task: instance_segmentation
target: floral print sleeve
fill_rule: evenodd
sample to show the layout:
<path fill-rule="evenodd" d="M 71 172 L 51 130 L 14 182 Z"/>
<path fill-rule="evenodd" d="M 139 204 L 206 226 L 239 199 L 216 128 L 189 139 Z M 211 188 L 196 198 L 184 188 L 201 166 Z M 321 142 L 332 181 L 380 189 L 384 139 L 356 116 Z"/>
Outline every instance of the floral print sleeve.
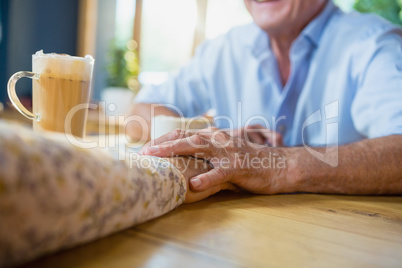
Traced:
<path fill-rule="evenodd" d="M 142 156 L 132 163 L 116 160 L 102 149 L 80 149 L 63 140 L 63 135 L 52 134 L 46 135 L 39 135 L 24 127 L 0 120 L 0 267 L 17 265 L 43 255 L 63 248 L 67 248 L 96 239 L 167 213 L 182 203 L 186 195 L 186 181 L 183 175 L 170 163 L 162 159 Z"/>

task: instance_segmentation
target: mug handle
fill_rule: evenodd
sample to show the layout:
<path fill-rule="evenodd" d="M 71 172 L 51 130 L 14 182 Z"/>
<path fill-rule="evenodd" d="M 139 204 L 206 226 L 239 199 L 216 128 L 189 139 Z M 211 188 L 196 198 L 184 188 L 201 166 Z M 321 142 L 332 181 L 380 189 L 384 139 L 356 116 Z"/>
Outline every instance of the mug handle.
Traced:
<path fill-rule="evenodd" d="M 36 73 L 24 71 L 20 71 L 12 75 L 9 80 L 8 83 L 7 87 L 8 91 L 8 95 L 13 105 L 22 115 L 31 120 L 39 121 L 40 117 L 27 110 L 21 103 L 16 93 L 15 85 L 19 79 L 25 77 L 33 79 L 39 79 L 40 75 Z"/>

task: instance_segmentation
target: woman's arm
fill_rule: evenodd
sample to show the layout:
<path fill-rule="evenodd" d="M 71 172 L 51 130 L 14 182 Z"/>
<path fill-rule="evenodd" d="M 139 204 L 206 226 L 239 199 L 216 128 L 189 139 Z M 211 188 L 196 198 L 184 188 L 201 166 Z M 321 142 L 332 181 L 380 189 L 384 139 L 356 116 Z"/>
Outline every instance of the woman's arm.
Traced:
<path fill-rule="evenodd" d="M 102 149 L 81 149 L 63 141 L 63 135 L 42 136 L 20 126 L 0 121 L 0 266 L 17 265 L 47 253 L 81 244 L 113 233 L 167 213 L 185 201 L 196 201 L 213 193 L 217 190 L 186 196 L 188 189 L 186 176 L 193 176 L 209 169 L 201 167 L 202 161 L 186 160 L 181 161 L 177 158 L 168 160 L 152 157 L 142 157 L 128 163 L 114 159 Z M 178 169 L 168 161 L 178 164 Z M 186 163 L 186 169 L 180 163 Z"/>

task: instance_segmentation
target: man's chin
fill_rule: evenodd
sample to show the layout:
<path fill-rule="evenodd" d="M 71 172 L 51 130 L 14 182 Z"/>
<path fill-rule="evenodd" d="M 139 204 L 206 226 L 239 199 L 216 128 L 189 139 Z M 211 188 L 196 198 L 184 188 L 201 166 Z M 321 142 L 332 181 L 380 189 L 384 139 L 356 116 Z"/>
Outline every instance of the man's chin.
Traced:
<path fill-rule="evenodd" d="M 254 2 L 257 4 L 264 5 L 264 4 L 269 5 L 277 4 L 284 1 L 285 0 L 248 0 Z"/>
<path fill-rule="evenodd" d="M 286 26 L 287 21 L 280 18 L 274 19 L 271 17 L 269 18 L 259 18 L 254 20 L 255 24 L 261 28 L 261 29 L 269 34 L 272 34 L 283 31 L 284 27 L 285 24 Z"/>
<path fill-rule="evenodd" d="M 252 0 L 259 3 L 270 2 L 278 2 L 282 0 Z"/>

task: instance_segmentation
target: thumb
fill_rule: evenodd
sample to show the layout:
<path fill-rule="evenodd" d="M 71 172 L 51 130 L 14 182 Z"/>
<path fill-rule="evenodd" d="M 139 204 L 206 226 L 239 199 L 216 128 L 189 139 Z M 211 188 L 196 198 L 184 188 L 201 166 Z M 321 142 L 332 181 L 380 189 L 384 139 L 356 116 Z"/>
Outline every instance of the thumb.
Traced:
<path fill-rule="evenodd" d="M 204 191 L 215 186 L 219 185 L 228 181 L 227 171 L 226 170 L 219 167 L 217 167 L 207 172 L 200 175 L 194 177 L 190 179 L 190 184 L 191 190 L 196 191 Z"/>

